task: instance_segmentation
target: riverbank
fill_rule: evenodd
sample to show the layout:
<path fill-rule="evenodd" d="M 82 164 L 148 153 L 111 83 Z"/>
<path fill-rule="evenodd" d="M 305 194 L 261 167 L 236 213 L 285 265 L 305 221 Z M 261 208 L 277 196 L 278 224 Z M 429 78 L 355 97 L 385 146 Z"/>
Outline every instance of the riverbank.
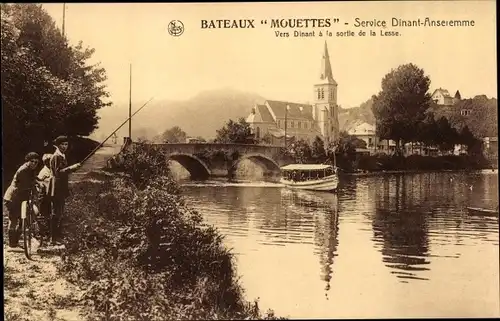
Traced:
<path fill-rule="evenodd" d="M 64 278 L 83 289 L 84 314 L 88 320 L 124 320 L 207 319 L 277 319 L 272 312 L 262 313 L 256 301 L 247 301 L 240 285 L 232 253 L 223 244 L 224 237 L 214 228 L 204 223 L 201 214 L 185 205 L 181 188 L 170 176 L 163 154 L 146 152 L 138 148 L 122 154 L 120 168 L 115 172 L 93 172 L 85 181 L 75 182 L 72 186 L 73 195 L 67 206 L 68 218 L 66 222 L 65 257 L 59 271 Z"/>
<path fill-rule="evenodd" d="M 70 283 L 57 272 L 61 259 L 58 255 L 52 255 L 38 256 L 36 261 L 27 260 L 22 249 L 10 250 L 4 245 L 4 318 L 9 321 L 26 321 L 30 320 L 49 321 L 57 320 L 72 321 L 79 321 L 83 319 L 82 305 L 80 301 L 81 289 Z"/>
<path fill-rule="evenodd" d="M 358 170 L 365 171 L 411 171 L 415 172 L 430 171 L 462 170 L 467 171 L 476 170 L 493 169 L 497 167 L 481 156 L 473 155 L 460 155 L 428 156 L 414 155 L 406 156 L 391 156 L 382 154 L 376 155 L 361 155 L 351 162 L 341 161 L 340 166 L 347 172 L 354 172 Z"/>
<path fill-rule="evenodd" d="M 341 175 L 358 177 L 359 176 L 363 177 L 366 176 L 378 176 L 382 175 L 403 174 L 407 174 L 430 173 L 472 173 L 489 174 L 498 175 L 498 169 L 476 169 L 466 170 L 460 169 L 458 170 L 389 170 L 369 171 L 347 172 L 342 173 Z"/>
<path fill-rule="evenodd" d="M 201 214 L 185 205 L 181 187 L 171 178 L 163 155 L 145 153 L 139 149 L 123 154 L 121 167 L 116 172 L 94 171 L 81 180 L 71 183 L 72 194 L 66 205 L 66 218 L 63 222 L 64 244 L 62 252 L 37 254 L 36 261 L 27 261 L 21 249 L 4 255 L 4 268 L 6 296 L 5 309 L 9 320 L 100 320 L 114 321 L 157 320 L 278 319 L 271 310 L 261 312 L 257 301 L 248 300 L 240 284 L 233 255 L 223 242 L 224 238 L 215 228 L 204 223 Z"/>

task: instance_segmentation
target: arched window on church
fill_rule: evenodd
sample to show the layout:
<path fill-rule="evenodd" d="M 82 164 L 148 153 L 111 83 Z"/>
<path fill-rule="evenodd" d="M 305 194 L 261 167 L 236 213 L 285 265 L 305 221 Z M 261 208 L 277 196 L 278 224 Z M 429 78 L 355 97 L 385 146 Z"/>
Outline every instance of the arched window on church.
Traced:
<path fill-rule="evenodd" d="M 256 138 L 259 139 L 260 137 L 260 127 L 256 127 Z"/>
<path fill-rule="evenodd" d="M 325 89 L 321 88 L 321 95 L 320 99 L 324 99 L 324 90 Z"/>
<path fill-rule="evenodd" d="M 329 94 L 330 97 L 329 98 L 330 100 L 334 100 L 334 92 L 333 88 L 331 88 Z"/>
<path fill-rule="evenodd" d="M 317 90 L 317 99 L 321 99 L 321 95 L 319 87 Z"/>

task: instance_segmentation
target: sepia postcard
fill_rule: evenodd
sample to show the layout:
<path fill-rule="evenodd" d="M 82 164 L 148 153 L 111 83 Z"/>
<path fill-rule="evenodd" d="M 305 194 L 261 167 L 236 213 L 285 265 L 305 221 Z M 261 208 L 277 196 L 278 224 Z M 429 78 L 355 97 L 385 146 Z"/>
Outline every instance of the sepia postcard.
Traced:
<path fill-rule="evenodd" d="M 4 293 L 5 320 L 176 320 L 446 318 L 500 317 L 497 64 L 496 1 L 444 1 L 199 2 L 195 3 L 10 3 L 1 4 L 1 52 Z"/>

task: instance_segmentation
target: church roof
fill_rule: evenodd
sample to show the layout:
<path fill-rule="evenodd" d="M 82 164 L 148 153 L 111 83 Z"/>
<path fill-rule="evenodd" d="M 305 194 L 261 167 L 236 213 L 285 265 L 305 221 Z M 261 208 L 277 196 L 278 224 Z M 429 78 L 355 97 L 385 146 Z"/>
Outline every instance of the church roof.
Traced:
<path fill-rule="evenodd" d="M 273 116 L 271 114 L 268 109 L 266 105 L 257 105 L 257 108 L 261 116 L 263 122 L 274 122 Z"/>
<path fill-rule="evenodd" d="M 253 109 L 252 107 L 252 111 L 246 120 L 249 123 L 275 123 L 275 121 L 273 118 L 266 105 L 261 105 L 257 104 Z"/>
<path fill-rule="evenodd" d="M 289 105 L 289 109 L 287 113 L 287 118 L 294 119 L 300 119 L 309 120 L 313 121 L 312 105 L 281 101 L 267 100 L 266 102 L 272 111 L 275 117 L 281 119 L 285 118 L 285 111 Z"/>

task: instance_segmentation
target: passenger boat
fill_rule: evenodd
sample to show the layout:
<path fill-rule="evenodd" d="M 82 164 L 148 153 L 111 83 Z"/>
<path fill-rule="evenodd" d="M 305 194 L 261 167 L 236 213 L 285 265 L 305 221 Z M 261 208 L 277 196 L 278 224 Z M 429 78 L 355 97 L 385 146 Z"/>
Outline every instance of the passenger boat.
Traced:
<path fill-rule="evenodd" d="M 317 191 L 336 191 L 337 189 L 339 180 L 336 168 L 331 165 L 319 164 L 291 164 L 286 166 L 281 167 L 281 178 L 280 182 L 290 189 L 297 189 Z"/>

